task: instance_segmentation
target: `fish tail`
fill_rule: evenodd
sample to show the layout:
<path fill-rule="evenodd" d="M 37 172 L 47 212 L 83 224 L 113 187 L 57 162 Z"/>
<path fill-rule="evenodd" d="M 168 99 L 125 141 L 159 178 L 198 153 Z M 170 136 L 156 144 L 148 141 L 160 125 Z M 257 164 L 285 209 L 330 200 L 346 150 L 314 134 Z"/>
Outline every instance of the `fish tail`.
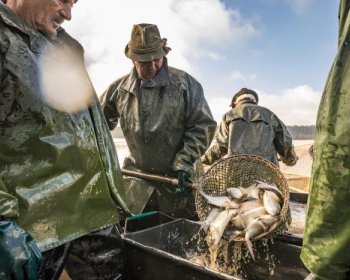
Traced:
<path fill-rule="evenodd" d="M 238 231 L 235 231 L 230 235 L 229 240 L 228 242 L 230 242 L 228 243 L 232 242 L 238 237 L 242 235 L 242 232 Z"/>
<path fill-rule="evenodd" d="M 201 187 L 199 187 L 196 189 L 199 194 L 206 198 L 207 198 L 207 195 L 206 195 Z"/>
<path fill-rule="evenodd" d="M 241 211 L 238 209 L 238 214 L 240 218 L 241 223 L 243 227 L 244 228 L 248 227 L 247 226 L 244 219 L 243 219 Z"/>
<path fill-rule="evenodd" d="M 208 232 L 209 226 L 205 221 L 194 221 L 194 223 L 200 225 L 200 226 L 205 232 L 206 233 Z"/>
<path fill-rule="evenodd" d="M 253 245 L 250 239 L 248 238 L 244 239 L 246 240 L 246 243 L 245 243 L 248 250 L 254 261 L 255 261 L 255 257 L 253 249 Z"/>
<path fill-rule="evenodd" d="M 205 233 L 208 233 L 209 227 L 209 225 L 208 224 L 203 222 L 202 227 Z"/>
<path fill-rule="evenodd" d="M 208 232 L 209 228 L 209 224 L 204 221 L 200 222 L 200 224 L 201 226 L 205 232 L 206 234 Z"/>

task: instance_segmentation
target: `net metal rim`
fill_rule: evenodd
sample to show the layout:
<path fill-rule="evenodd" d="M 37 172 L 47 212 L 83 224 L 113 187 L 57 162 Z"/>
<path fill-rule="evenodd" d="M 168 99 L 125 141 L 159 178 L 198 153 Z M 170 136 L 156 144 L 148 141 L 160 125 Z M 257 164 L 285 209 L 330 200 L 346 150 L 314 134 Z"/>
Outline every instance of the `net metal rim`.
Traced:
<path fill-rule="evenodd" d="M 238 181 L 242 182 L 253 183 L 254 179 L 262 181 L 269 184 L 274 184 L 283 193 L 283 201 L 280 213 L 275 224 L 270 227 L 268 231 L 262 233 L 251 238 L 252 241 L 269 238 L 285 229 L 286 225 L 290 223 L 289 200 L 289 189 L 287 180 L 279 168 L 269 161 L 259 156 L 246 154 L 240 154 L 226 157 L 218 161 L 211 166 L 200 180 L 199 184 L 205 193 L 213 196 L 218 195 L 228 188 L 238 184 Z M 236 181 L 225 186 L 210 188 L 206 185 L 215 182 L 215 177 L 222 168 L 226 168 L 225 171 L 237 168 L 239 170 L 243 171 L 242 176 L 238 179 L 234 177 Z M 198 216 L 201 221 L 205 220 L 210 211 L 211 207 L 204 197 L 197 192 L 195 193 L 195 205 Z M 237 237 L 232 241 L 239 242 L 245 242 L 245 237 Z M 246 170 L 245 167 L 256 167 L 255 171 Z M 223 174 L 225 175 L 229 178 L 230 174 Z M 226 166 L 230 166 L 227 169 Z M 248 178 L 244 178 L 245 175 Z"/>

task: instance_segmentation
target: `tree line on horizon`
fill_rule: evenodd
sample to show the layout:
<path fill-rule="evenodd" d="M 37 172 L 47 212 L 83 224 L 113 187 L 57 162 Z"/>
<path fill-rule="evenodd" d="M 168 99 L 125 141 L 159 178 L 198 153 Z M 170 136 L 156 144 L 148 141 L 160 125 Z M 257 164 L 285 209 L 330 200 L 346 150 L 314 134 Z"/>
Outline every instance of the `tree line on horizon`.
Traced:
<path fill-rule="evenodd" d="M 287 128 L 293 139 L 298 140 L 305 140 L 314 139 L 315 135 L 316 127 L 315 125 L 310 125 L 304 126 L 295 125 L 291 126 L 287 126 Z"/>

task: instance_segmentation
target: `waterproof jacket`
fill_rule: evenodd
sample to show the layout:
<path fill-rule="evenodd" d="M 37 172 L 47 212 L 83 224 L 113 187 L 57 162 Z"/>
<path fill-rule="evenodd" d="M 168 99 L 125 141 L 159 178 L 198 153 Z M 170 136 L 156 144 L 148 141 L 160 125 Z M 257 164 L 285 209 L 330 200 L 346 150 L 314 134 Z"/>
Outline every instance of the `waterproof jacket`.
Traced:
<path fill-rule="evenodd" d="M 6 218 L 13 218 L 33 236 L 40 249 L 44 251 L 88 233 L 108 226 L 118 222 L 117 204 L 127 209 L 123 201 L 124 192 L 121 175 L 113 142 L 103 115 L 84 67 L 83 48 L 62 29 L 54 41 L 48 39 L 10 11 L 7 6 L 0 2 L 0 76 L 1 80 L 0 93 L 0 214 Z M 84 87 L 88 88 L 94 99 L 91 106 L 72 113 L 55 110 L 44 101 L 43 87 L 40 81 L 41 74 L 40 61 L 50 56 L 63 67 L 67 61 L 56 53 L 58 46 L 79 55 L 75 63 L 85 77 L 81 82 Z M 63 77 L 57 76 L 60 83 L 67 85 Z M 75 95 L 75 88 L 71 88 L 71 95 Z"/>
<path fill-rule="evenodd" d="M 238 105 L 226 113 L 223 117 L 213 142 L 211 146 L 202 158 L 203 163 L 207 164 L 211 164 L 226 155 L 251 154 L 263 157 L 278 166 L 277 153 L 278 153 L 282 161 L 288 165 L 292 165 L 296 163 L 297 159 L 292 143 L 292 139 L 286 127 L 283 123 L 276 115 L 266 108 L 255 104 L 254 102 L 242 100 Z"/>
<path fill-rule="evenodd" d="M 310 184 L 307 219 L 304 234 L 304 240 L 302 249 L 301 258 L 307 268 L 321 277 L 334 280 L 349 279 L 350 275 L 350 193 L 350 88 L 350 52 L 349 48 L 350 42 L 350 0 L 341 0 L 340 4 L 339 17 L 339 42 L 337 54 L 327 80 L 318 111 L 314 149 L 314 159 Z"/>
<path fill-rule="evenodd" d="M 168 66 L 166 58 L 164 58 L 164 64 L 154 79 L 147 81 L 139 79 L 134 67 L 130 74 L 123 77 L 112 83 L 101 98 L 102 107 L 110 129 L 114 129 L 119 119 L 121 127 L 129 148 L 131 155 L 125 162 L 124 168 L 140 170 L 144 172 L 162 175 L 175 176 L 177 172 L 181 170 L 191 172 L 195 163 L 205 151 L 212 140 L 216 127 L 216 123 L 213 118 L 199 82 L 185 72 Z M 142 199 L 147 200 L 153 188 L 140 187 L 140 193 L 132 200 Z M 136 207 L 134 211 L 140 211 L 142 208 L 140 200 L 140 207 Z M 130 198 L 133 192 L 128 192 Z M 174 193 L 168 198 L 174 197 Z"/>

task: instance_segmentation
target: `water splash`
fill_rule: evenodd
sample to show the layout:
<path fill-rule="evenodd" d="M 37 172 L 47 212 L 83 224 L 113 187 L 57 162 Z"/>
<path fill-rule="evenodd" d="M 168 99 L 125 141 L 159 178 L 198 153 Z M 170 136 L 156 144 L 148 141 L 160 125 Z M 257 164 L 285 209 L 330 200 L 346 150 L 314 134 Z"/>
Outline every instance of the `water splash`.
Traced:
<path fill-rule="evenodd" d="M 191 238 L 196 241 L 193 248 L 187 250 L 188 252 L 187 259 L 195 263 L 209 268 L 216 271 L 244 279 L 248 278 L 249 267 L 254 266 L 254 262 L 243 242 L 229 242 L 225 239 L 222 239 L 218 245 L 211 245 L 208 235 L 203 235 L 203 233 L 200 229 L 195 236 Z M 278 262 L 271 248 L 274 243 L 273 239 L 267 239 L 254 242 L 255 246 L 259 248 L 256 254 L 256 262 L 262 262 L 267 264 L 267 272 L 270 277 L 275 276 L 275 269 Z M 207 247 L 203 247 L 203 240 L 205 241 Z"/>

